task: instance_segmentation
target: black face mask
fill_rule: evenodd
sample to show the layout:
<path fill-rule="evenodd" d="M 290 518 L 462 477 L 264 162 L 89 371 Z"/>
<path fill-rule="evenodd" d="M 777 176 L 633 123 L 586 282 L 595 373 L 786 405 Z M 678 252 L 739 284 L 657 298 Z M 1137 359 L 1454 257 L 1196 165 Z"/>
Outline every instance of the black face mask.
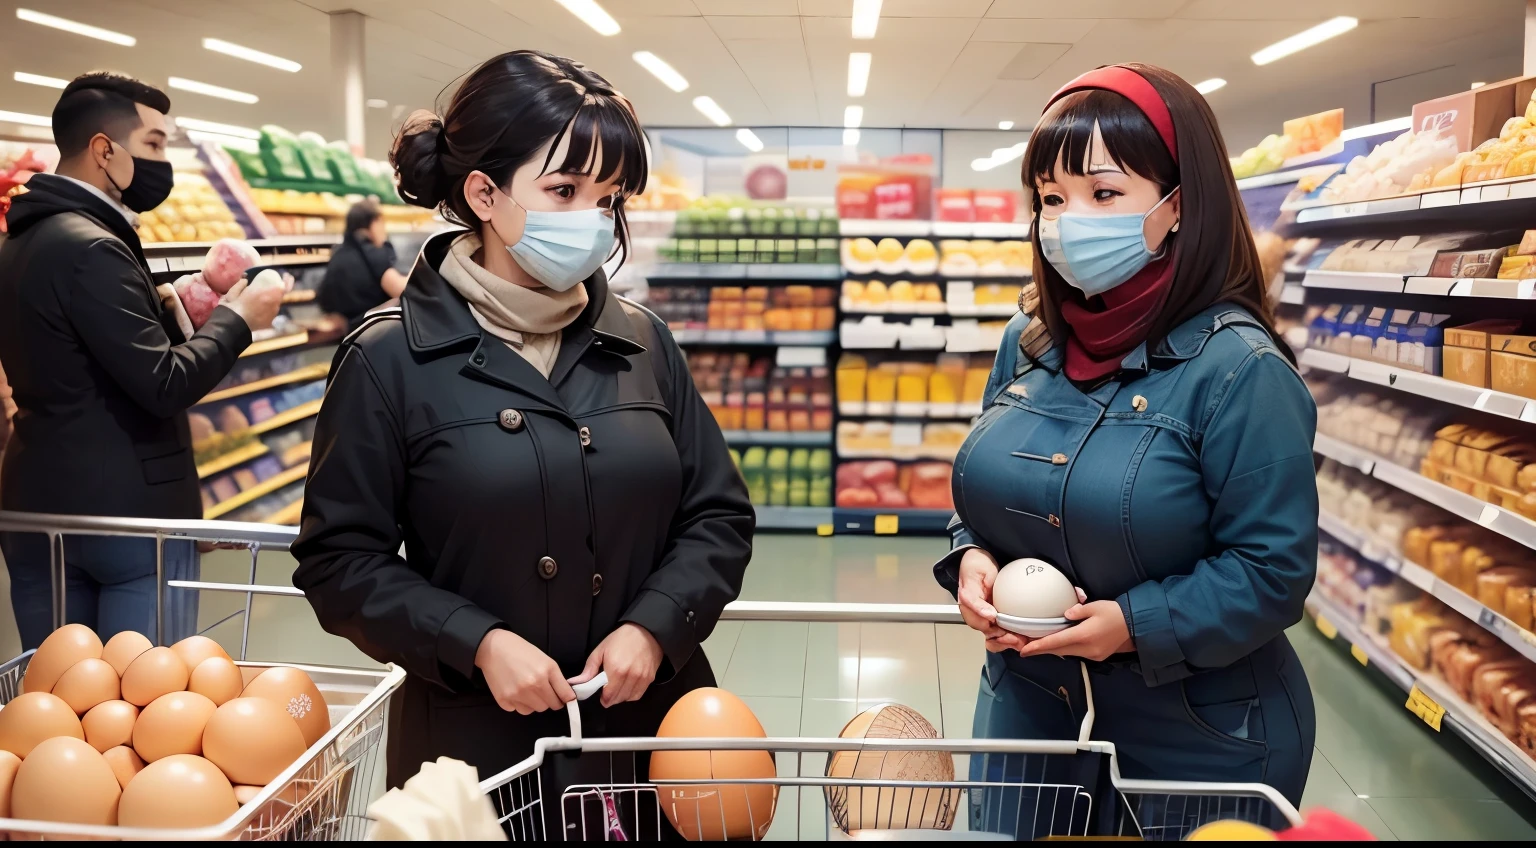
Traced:
<path fill-rule="evenodd" d="M 122 205 L 136 213 L 142 213 L 155 208 L 165 201 L 171 192 L 174 180 L 173 168 L 170 162 L 154 160 L 133 156 L 134 175 L 128 186 L 119 188 L 108 173 L 107 180 L 120 192 Z"/>

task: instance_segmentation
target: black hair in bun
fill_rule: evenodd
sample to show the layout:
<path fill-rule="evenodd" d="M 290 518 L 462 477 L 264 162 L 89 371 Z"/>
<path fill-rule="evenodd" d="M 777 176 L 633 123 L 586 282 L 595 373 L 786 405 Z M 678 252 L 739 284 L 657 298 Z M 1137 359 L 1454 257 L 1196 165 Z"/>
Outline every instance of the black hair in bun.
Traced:
<path fill-rule="evenodd" d="M 418 110 L 408 117 L 394 143 L 390 156 L 398 181 L 400 197 L 408 203 L 428 208 L 437 208 L 443 201 L 449 188 L 449 180 L 442 163 L 440 149 L 444 125 L 438 116 L 427 110 Z"/>

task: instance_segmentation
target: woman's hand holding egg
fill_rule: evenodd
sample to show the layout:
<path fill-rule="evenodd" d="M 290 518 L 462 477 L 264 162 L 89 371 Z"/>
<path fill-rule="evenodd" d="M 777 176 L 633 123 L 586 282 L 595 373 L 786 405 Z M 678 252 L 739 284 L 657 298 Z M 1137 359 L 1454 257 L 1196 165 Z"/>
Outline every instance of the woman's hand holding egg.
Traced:
<path fill-rule="evenodd" d="M 1021 649 L 1030 640 L 999 627 L 996 619 L 997 611 L 991 604 L 992 590 L 999 571 L 995 558 L 989 553 L 979 548 L 970 548 L 961 558 L 957 596 L 960 612 L 966 624 L 986 636 L 986 649 L 990 652 Z"/>
<path fill-rule="evenodd" d="M 1114 654 L 1132 651 L 1134 647 L 1123 611 L 1115 600 L 1104 600 L 1087 603 L 1084 593 L 1078 589 L 1080 603 L 1065 611 L 1064 616 L 1077 624 L 1051 635 L 1031 640 L 1018 649 L 1021 656 L 1048 654 L 1066 657 L 1078 657 L 1101 662 Z M 987 648 L 992 651 L 990 639 Z"/>

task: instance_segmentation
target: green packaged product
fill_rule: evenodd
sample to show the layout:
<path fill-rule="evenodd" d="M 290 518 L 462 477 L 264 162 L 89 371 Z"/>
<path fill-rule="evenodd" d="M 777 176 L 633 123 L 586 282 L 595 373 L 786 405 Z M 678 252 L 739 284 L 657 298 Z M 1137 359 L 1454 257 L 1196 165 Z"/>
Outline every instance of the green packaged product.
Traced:
<path fill-rule="evenodd" d="M 752 263 L 756 261 L 755 256 L 755 240 L 750 238 L 741 238 L 736 240 L 736 250 L 737 262 L 746 263 Z"/>
<path fill-rule="evenodd" d="M 802 507 L 810 505 L 809 481 L 804 478 L 795 477 L 790 479 L 788 487 L 788 505 Z"/>
<path fill-rule="evenodd" d="M 776 236 L 778 233 L 778 227 L 779 209 L 772 207 L 766 207 L 762 209 L 762 225 L 758 234 L 767 237 Z"/>
<path fill-rule="evenodd" d="M 829 449 L 817 449 L 812 452 L 810 460 L 810 472 L 809 505 L 815 507 L 829 507 L 833 505 L 832 455 Z"/>
<path fill-rule="evenodd" d="M 774 262 L 787 264 L 796 262 L 796 247 L 794 239 L 779 239 L 776 243 L 776 248 Z"/>
<path fill-rule="evenodd" d="M 756 237 L 764 234 L 764 222 L 762 210 L 758 208 L 752 207 L 745 209 L 745 218 L 747 230 L 747 234 Z"/>
<path fill-rule="evenodd" d="M 726 238 L 717 241 L 717 261 L 720 263 L 735 263 L 739 261 L 736 248 L 737 244 L 735 239 Z"/>
<path fill-rule="evenodd" d="M 835 212 L 829 210 L 822 215 L 819 224 L 818 234 L 823 237 L 831 236 L 835 237 L 840 235 L 840 230 L 839 219 Z"/>
<path fill-rule="evenodd" d="M 302 183 L 308 181 L 309 177 L 301 160 L 298 141 L 294 135 L 285 129 L 274 125 L 266 125 L 261 128 L 261 137 L 259 147 L 269 180 Z"/>
<path fill-rule="evenodd" d="M 667 238 L 660 241 L 658 248 L 658 257 L 663 262 L 679 262 L 678 255 L 679 247 L 677 238 Z"/>
<path fill-rule="evenodd" d="M 753 261 L 757 263 L 771 263 L 775 261 L 775 244 L 773 239 L 757 239 L 755 246 L 755 253 Z"/>
<path fill-rule="evenodd" d="M 345 141 L 338 140 L 325 145 L 334 179 L 354 193 L 366 195 L 372 193 L 374 188 L 371 180 L 365 179 Z"/>
<path fill-rule="evenodd" d="M 713 238 L 702 238 L 698 240 L 698 257 L 697 261 L 701 263 L 716 263 L 718 261 L 718 240 Z"/>
<path fill-rule="evenodd" d="M 840 260 L 838 239 L 822 238 L 816 241 L 817 264 L 838 264 Z"/>
<path fill-rule="evenodd" d="M 809 238 L 801 238 L 796 240 L 796 262 L 803 263 L 814 263 L 818 261 L 818 253 L 815 239 Z"/>
<path fill-rule="evenodd" d="M 690 238 L 678 239 L 678 261 L 685 263 L 697 263 L 699 260 L 699 240 Z"/>
<path fill-rule="evenodd" d="M 797 210 L 790 208 L 780 209 L 779 219 L 778 236 L 793 236 L 797 235 L 799 223 L 799 216 Z"/>
<path fill-rule="evenodd" d="M 768 489 L 765 469 L 767 452 L 764 447 L 753 447 L 748 449 L 742 457 L 741 468 L 744 480 L 749 491 L 749 499 L 756 504 L 768 504 Z"/>
<path fill-rule="evenodd" d="M 728 209 L 726 224 L 726 231 L 721 235 L 738 236 L 745 236 L 748 232 L 746 217 L 746 210 L 739 206 Z"/>
<path fill-rule="evenodd" d="M 799 219 L 796 235 L 802 237 L 815 237 L 819 235 L 821 212 L 815 208 L 804 211 Z"/>
<path fill-rule="evenodd" d="M 703 236 L 717 236 L 726 234 L 726 226 L 727 210 L 722 208 L 712 208 L 705 211 L 699 222 L 698 235 Z"/>
<path fill-rule="evenodd" d="M 684 209 L 677 212 L 674 220 L 673 235 L 679 238 L 692 237 L 697 235 L 695 224 L 696 210 Z"/>
<path fill-rule="evenodd" d="M 338 189 L 337 193 L 345 193 L 345 189 L 339 185 L 332 172 L 330 155 L 323 138 L 314 132 L 306 131 L 297 135 L 297 144 L 301 160 L 311 182 L 317 184 L 317 190 Z"/>

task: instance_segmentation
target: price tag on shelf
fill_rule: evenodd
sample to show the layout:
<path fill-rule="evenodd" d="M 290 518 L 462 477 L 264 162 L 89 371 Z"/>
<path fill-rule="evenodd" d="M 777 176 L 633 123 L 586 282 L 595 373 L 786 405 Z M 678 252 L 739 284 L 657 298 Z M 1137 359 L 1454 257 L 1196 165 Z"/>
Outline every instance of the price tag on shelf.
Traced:
<path fill-rule="evenodd" d="M 1337 628 L 1324 614 L 1320 613 L 1316 616 L 1315 623 L 1317 628 L 1320 633 L 1330 640 L 1336 638 L 1338 634 Z"/>
<path fill-rule="evenodd" d="M 899 533 L 899 516 L 894 514 L 879 514 L 874 517 L 874 533 L 877 535 L 893 535 Z"/>
<path fill-rule="evenodd" d="M 1353 203 L 1343 204 L 1335 208 L 1335 217 L 1350 217 L 1368 214 L 1369 210 L 1369 202 L 1357 202 Z"/>
<path fill-rule="evenodd" d="M 1411 712 L 1417 716 L 1438 733 L 1441 729 L 1441 724 L 1446 711 L 1441 705 L 1421 690 L 1416 682 L 1410 692 L 1405 706 Z"/>
<path fill-rule="evenodd" d="M 1492 527 L 1502 513 L 1501 509 L 1495 506 L 1489 504 L 1483 506 L 1480 514 L 1477 520 L 1479 524 L 1485 527 Z"/>
<path fill-rule="evenodd" d="M 1361 647 L 1356 644 L 1352 644 L 1350 650 L 1352 656 L 1361 666 L 1369 666 L 1369 657 Z"/>
<path fill-rule="evenodd" d="M 1460 191 L 1456 190 L 1427 193 L 1421 196 L 1419 208 L 1424 209 L 1458 205 L 1460 201 Z"/>
<path fill-rule="evenodd" d="M 1486 607 L 1482 607 L 1478 612 L 1477 619 L 1479 626 L 1495 634 L 1499 634 L 1502 629 L 1502 618 L 1492 610 Z"/>
<path fill-rule="evenodd" d="M 891 429 L 891 444 L 895 447 L 915 447 L 923 444 L 923 424 L 914 422 L 900 422 L 893 425 Z"/>
<path fill-rule="evenodd" d="M 816 532 L 818 536 L 832 536 L 834 532 L 834 526 L 831 524 L 821 524 L 816 527 Z"/>

